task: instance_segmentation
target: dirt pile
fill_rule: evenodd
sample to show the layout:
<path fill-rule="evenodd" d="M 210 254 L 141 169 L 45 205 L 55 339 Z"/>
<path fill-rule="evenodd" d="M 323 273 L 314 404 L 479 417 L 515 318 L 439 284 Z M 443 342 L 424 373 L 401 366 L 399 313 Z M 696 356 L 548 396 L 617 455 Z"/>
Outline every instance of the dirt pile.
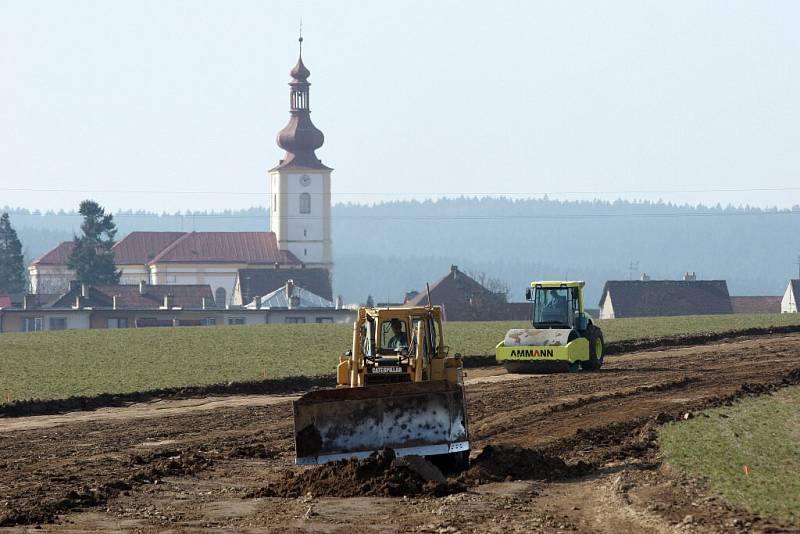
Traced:
<path fill-rule="evenodd" d="M 522 447 L 507 445 L 487 445 L 473 462 L 468 471 L 460 478 L 471 485 L 492 481 L 517 480 L 554 480 L 578 477 L 590 473 L 595 468 L 591 465 L 582 461 L 575 464 L 568 464 L 558 457 L 554 456 L 549 456 L 539 451 Z"/>
<path fill-rule="evenodd" d="M 444 495 L 464 491 L 465 487 L 461 483 L 445 481 L 436 467 L 425 459 L 419 459 L 414 462 L 400 461 L 391 449 L 386 449 L 365 459 L 346 459 L 318 466 L 299 473 L 289 471 L 279 481 L 250 493 L 247 497 L 284 497 L 295 498 L 306 495 L 334 497 L 428 495 Z M 426 471 L 439 474 L 433 476 L 423 477 Z"/>

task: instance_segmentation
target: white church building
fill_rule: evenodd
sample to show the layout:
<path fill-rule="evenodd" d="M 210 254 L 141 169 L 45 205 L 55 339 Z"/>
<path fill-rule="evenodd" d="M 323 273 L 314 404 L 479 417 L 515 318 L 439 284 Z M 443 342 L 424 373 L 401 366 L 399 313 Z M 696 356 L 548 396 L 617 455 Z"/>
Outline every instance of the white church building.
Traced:
<path fill-rule="evenodd" d="M 121 284 L 132 284 L 145 280 L 151 284 L 209 284 L 213 289 L 217 306 L 232 304 L 238 273 L 242 269 L 278 269 L 286 280 L 302 277 L 294 275 L 296 271 L 310 268 L 327 270 L 329 280 L 332 267 L 331 236 L 331 168 L 324 165 L 314 152 L 324 144 L 324 134 L 315 127 L 310 118 L 308 70 L 302 59 L 302 39 L 298 63 L 290 70 L 290 120 L 278 134 L 276 143 L 285 150 L 285 157 L 269 171 L 271 232 L 132 232 L 114 245 L 116 266 L 122 271 Z M 67 291 L 74 274 L 67 265 L 73 242 L 64 242 L 33 262 L 28 268 L 32 293 L 59 293 Z"/>

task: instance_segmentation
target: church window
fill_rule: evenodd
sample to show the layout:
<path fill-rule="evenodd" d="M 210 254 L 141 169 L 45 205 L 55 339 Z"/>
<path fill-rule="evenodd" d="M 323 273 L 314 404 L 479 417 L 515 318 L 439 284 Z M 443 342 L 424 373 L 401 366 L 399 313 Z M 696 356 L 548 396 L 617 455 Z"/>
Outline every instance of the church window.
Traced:
<path fill-rule="evenodd" d="M 309 193 L 305 192 L 300 194 L 299 201 L 299 212 L 302 214 L 307 214 L 311 212 L 311 198 Z"/>
<path fill-rule="evenodd" d="M 218 287 L 215 292 L 215 300 L 217 306 L 224 306 L 227 304 L 226 299 L 226 290 L 222 287 Z"/>

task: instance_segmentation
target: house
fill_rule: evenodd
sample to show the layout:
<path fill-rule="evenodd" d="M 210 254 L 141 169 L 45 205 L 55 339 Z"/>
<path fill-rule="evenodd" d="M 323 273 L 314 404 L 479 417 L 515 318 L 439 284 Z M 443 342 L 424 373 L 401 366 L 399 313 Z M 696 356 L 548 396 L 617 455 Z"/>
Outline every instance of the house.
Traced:
<path fill-rule="evenodd" d="M 179 284 L 200 285 L 210 284 L 214 292 L 215 300 L 223 306 L 229 304 L 239 269 L 257 266 L 262 269 L 272 269 L 283 266 L 299 267 L 303 264 L 291 252 L 279 249 L 276 235 L 271 232 L 132 232 L 113 246 L 116 266 L 122 273 L 120 284 L 138 284 L 141 280 L 153 285 Z M 28 269 L 33 293 L 67 291 L 74 274 L 67 266 L 67 260 L 73 246 L 72 242 L 65 242 L 33 262 Z"/>
<path fill-rule="evenodd" d="M 0 306 L 0 332 L 26 332 L 77 329 L 85 329 L 90 327 L 90 314 L 88 310 L 62 309 L 52 306 L 61 296 L 48 294 L 26 294 L 19 301 L 13 298 L 3 299 L 3 304 L 9 304 L 9 306 Z"/>
<path fill-rule="evenodd" d="M 73 282 L 67 292 L 61 295 L 44 299 L 43 295 L 33 294 L 26 296 L 22 306 L 0 309 L 0 332 L 18 332 L 99 328 L 131 328 L 136 327 L 214 325 L 221 319 L 221 312 L 214 303 L 210 285 L 188 285 L 154 286 L 144 282 L 134 285 L 93 286 L 77 284 Z"/>
<path fill-rule="evenodd" d="M 232 303 L 236 305 L 246 305 L 252 302 L 254 298 L 263 296 L 271 293 L 286 285 L 289 280 L 293 281 L 294 285 L 312 293 L 327 301 L 334 301 L 331 282 L 330 271 L 322 268 L 286 268 L 279 266 L 273 269 L 240 269 L 237 273 L 233 291 Z"/>
<path fill-rule="evenodd" d="M 267 313 L 267 321 L 273 323 L 351 323 L 355 321 L 356 310 L 343 308 L 340 297 L 335 303 L 300 286 L 290 279 L 286 284 L 263 296 L 256 296 L 244 309 L 249 311 L 262 310 Z"/>
<path fill-rule="evenodd" d="M 720 314 L 731 314 L 733 311 L 726 281 L 722 280 L 697 280 L 689 278 L 684 280 L 650 280 L 606 281 L 599 304 L 600 310 L 600 319 L 611 319 L 616 318 Z"/>
<path fill-rule="evenodd" d="M 797 299 L 800 294 L 800 279 L 791 279 L 782 298 L 780 309 L 781 313 L 798 313 L 798 308 Z"/>
<path fill-rule="evenodd" d="M 780 313 L 781 309 L 781 296 L 730 296 L 733 314 L 763 314 Z"/>
<path fill-rule="evenodd" d="M 523 320 L 530 317 L 530 305 L 526 303 L 507 303 L 505 294 L 492 292 L 472 278 L 458 269 L 457 265 L 452 265 L 448 274 L 430 286 L 430 304 L 442 306 L 445 318 L 449 321 Z M 428 288 L 406 294 L 411 297 L 404 302 L 404 307 L 426 306 L 428 302 Z"/>

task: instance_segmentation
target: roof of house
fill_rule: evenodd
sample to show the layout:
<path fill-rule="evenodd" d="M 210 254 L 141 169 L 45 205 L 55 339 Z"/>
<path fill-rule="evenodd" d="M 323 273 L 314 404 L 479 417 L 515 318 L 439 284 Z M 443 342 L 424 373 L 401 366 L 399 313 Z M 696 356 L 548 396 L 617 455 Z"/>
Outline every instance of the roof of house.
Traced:
<path fill-rule="evenodd" d="M 740 314 L 778 313 L 781 311 L 781 296 L 730 296 L 733 313 Z"/>
<path fill-rule="evenodd" d="M 333 293 L 330 274 L 328 270 L 323 268 L 263 268 L 259 269 L 239 269 L 238 274 L 238 283 L 242 296 L 242 303 L 249 304 L 255 297 L 267 295 L 286 285 L 288 280 L 293 280 L 294 284 L 328 301 L 333 301 Z"/>
<path fill-rule="evenodd" d="M 665 280 L 632 281 L 606 281 L 599 305 L 602 308 L 606 299 L 610 293 L 615 317 L 675 316 L 688 315 L 726 314 L 733 313 L 726 281 L 722 280 L 681 281 Z"/>
<path fill-rule="evenodd" d="M 215 307 L 212 291 L 210 285 L 157 285 L 143 284 L 140 290 L 140 285 L 101 285 L 88 287 L 88 294 L 83 303 L 84 307 L 101 308 L 111 308 L 114 304 L 113 296 L 117 297 L 117 309 L 158 309 L 164 305 L 164 298 L 168 295 L 172 295 L 172 307 L 178 307 L 188 309 L 201 309 L 205 298 L 205 307 Z M 83 290 L 78 285 L 62 296 L 50 307 L 72 307 Z"/>
<path fill-rule="evenodd" d="M 503 317 L 507 314 L 507 302 L 498 294 L 490 291 L 472 278 L 459 270 L 457 266 L 451 266 L 450 272 L 442 278 L 430 286 L 431 304 L 443 306 L 448 321 L 489 320 L 494 318 Z M 427 287 L 405 302 L 403 306 L 408 307 L 426 306 L 428 302 Z"/>
<path fill-rule="evenodd" d="M 173 242 L 158 254 L 150 263 L 179 262 L 217 262 L 259 264 L 288 264 L 301 265 L 300 260 L 290 252 L 279 250 L 275 233 L 271 232 L 189 232 Z"/>
<path fill-rule="evenodd" d="M 276 235 L 272 232 L 136 232 L 129 234 L 113 246 L 116 265 L 164 263 L 190 263 L 194 262 L 213 263 L 231 263 L 301 265 L 301 261 L 290 252 L 279 250 Z M 55 248 L 34 261 L 31 265 L 66 265 L 74 243 L 68 240 L 60 244 Z"/>
<path fill-rule="evenodd" d="M 790 283 L 792 287 L 792 291 L 796 298 L 800 297 L 800 279 L 791 279 Z"/>
<path fill-rule="evenodd" d="M 293 297 L 297 297 L 300 301 L 295 304 L 295 307 L 306 308 L 334 308 L 335 304 L 331 301 L 323 298 L 299 286 L 295 285 L 292 289 L 292 293 Z M 289 308 L 289 298 L 287 294 L 287 286 L 285 285 L 262 297 L 261 308 Z M 252 302 L 248 307 L 255 307 Z"/>
<path fill-rule="evenodd" d="M 151 261 L 168 246 L 186 234 L 186 232 L 153 232 L 133 231 L 114 245 L 113 249 L 115 257 L 115 263 L 119 265 L 134 264 L 139 264 L 144 265 Z"/>
<path fill-rule="evenodd" d="M 65 241 L 56 246 L 56 247 L 33 261 L 31 265 L 66 265 L 74 245 L 72 241 Z"/>
<path fill-rule="evenodd" d="M 12 303 L 11 297 L 8 295 L 0 295 L 0 308 L 4 308 L 11 307 Z"/>

